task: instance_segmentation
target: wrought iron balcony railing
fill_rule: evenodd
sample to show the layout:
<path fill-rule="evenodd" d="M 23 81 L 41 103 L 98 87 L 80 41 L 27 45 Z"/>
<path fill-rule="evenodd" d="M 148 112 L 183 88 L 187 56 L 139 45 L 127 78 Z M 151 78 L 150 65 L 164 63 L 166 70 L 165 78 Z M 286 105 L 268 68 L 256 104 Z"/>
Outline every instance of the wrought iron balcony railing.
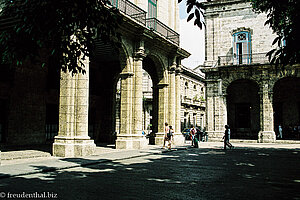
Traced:
<path fill-rule="evenodd" d="M 237 55 L 223 56 L 219 56 L 218 59 L 217 66 L 221 66 L 236 65 L 241 65 L 260 64 L 269 64 L 269 61 L 267 56 L 266 58 L 266 53 L 257 53 L 253 54 L 247 54 Z"/>
<path fill-rule="evenodd" d="M 155 18 L 148 18 L 150 19 L 146 19 L 146 24 L 148 28 L 160 34 L 173 42 L 178 45 L 179 45 L 179 34 L 157 19 Z"/>
<path fill-rule="evenodd" d="M 136 20 L 144 25 L 146 25 L 146 11 L 145 11 L 134 4 L 127 0 L 110 0 L 112 5 L 117 8 L 123 13 L 127 15 Z"/>

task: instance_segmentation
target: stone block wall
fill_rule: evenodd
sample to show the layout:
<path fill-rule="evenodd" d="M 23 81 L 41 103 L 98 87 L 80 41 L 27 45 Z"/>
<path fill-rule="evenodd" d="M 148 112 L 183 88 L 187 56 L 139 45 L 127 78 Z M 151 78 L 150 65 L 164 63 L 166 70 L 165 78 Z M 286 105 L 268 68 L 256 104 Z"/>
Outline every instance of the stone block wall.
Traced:
<path fill-rule="evenodd" d="M 206 33 L 206 53 L 207 61 L 217 61 L 219 56 L 231 55 L 232 53 L 233 42 L 232 31 L 239 28 L 250 28 L 251 32 L 252 49 L 252 53 L 265 53 L 269 51 L 272 47 L 272 43 L 275 37 L 270 28 L 264 24 L 267 19 L 266 14 L 258 14 L 253 12 L 251 6 L 249 2 L 241 1 L 229 1 L 225 3 L 220 2 L 220 3 L 211 4 L 211 6 L 208 6 L 205 15 L 207 28 Z"/>

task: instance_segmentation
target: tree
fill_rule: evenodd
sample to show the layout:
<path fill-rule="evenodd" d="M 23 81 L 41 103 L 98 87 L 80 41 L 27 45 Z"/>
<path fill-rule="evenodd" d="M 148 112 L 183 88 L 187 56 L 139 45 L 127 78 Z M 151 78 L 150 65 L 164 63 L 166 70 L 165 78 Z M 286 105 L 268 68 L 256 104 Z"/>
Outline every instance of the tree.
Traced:
<path fill-rule="evenodd" d="M 205 9 L 205 5 L 203 3 L 196 0 L 186 0 L 187 10 L 187 12 L 189 15 L 187 19 L 188 22 L 194 18 L 195 18 L 194 23 L 194 25 L 198 26 L 201 30 L 205 24 L 203 20 L 201 19 L 204 15 L 203 10 Z M 178 0 L 178 3 L 182 2 L 182 0 Z M 212 0 L 207 0 L 207 2 L 210 2 Z"/>
<path fill-rule="evenodd" d="M 20 65 L 27 61 L 36 62 L 44 66 L 51 60 L 56 60 L 58 68 L 64 71 L 69 71 L 73 73 L 81 72 L 85 72 L 83 60 L 90 56 L 94 48 L 94 40 L 98 38 L 105 42 L 111 42 L 115 46 L 119 46 L 120 36 L 117 30 L 122 22 L 120 12 L 111 6 L 110 0 L 9 0 L 2 0 L 1 7 L 0 19 L 8 19 L 11 23 L 0 31 L 0 37 L 1 61 L 5 63 L 13 63 Z"/>
<path fill-rule="evenodd" d="M 284 65 L 289 64 L 291 65 L 300 62 L 300 42 L 299 38 L 300 32 L 299 33 L 300 22 L 299 18 L 300 2 L 297 0 L 283 0 L 285 1 L 277 0 L 250 0 L 254 11 L 261 13 L 267 13 L 267 20 L 265 24 L 270 26 L 270 27 L 277 35 L 272 44 L 278 46 L 267 53 L 271 62 L 277 64 L 282 64 Z"/>

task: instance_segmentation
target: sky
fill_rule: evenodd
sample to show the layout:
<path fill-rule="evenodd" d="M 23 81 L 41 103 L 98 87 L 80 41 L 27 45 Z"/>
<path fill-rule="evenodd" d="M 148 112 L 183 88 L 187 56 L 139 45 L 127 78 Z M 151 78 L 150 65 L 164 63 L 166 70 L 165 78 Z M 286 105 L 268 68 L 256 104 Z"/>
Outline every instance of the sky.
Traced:
<path fill-rule="evenodd" d="M 204 30 L 200 30 L 197 26 L 194 26 L 193 19 L 191 21 L 187 22 L 187 18 L 188 16 L 186 12 L 186 1 L 182 1 L 179 5 L 180 21 L 180 47 L 184 49 L 191 53 L 191 55 L 189 58 L 182 60 L 182 65 L 184 66 L 192 69 L 198 66 L 198 65 L 202 65 L 204 61 L 204 48 L 205 44 L 204 35 Z"/>

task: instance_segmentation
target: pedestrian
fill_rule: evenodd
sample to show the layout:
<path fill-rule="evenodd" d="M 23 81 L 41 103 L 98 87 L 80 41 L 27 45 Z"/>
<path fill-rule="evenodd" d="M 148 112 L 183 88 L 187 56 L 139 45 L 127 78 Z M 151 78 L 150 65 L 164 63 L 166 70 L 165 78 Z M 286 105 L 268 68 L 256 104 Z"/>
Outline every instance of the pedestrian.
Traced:
<path fill-rule="evenodd" d="M 194 142 L 195 138 L 196 130 L 194 126 L 192 126 L 192 128 L 190 130 L 190 137 L 192 141 L 192 142 L 191 146 L 194 147 L 195 145 L 195 140 Z"/>
<path fill-rule="evenodd" d="M 279 138 L 282 139 L 283 135 L 282 137 L 282 127 L 279 123 L 278 130 L 279 134 Z"/>
<path fill-rule="evenodd" d="M 169 127 L 167 122 L 165 122 L 165 126 L 163 140 L 163 147 L 162 147 L 164 150 L 166 143 L 167 139 L 167 135 L 169 131 Z"/>
<path fill-rule="evenodd" d="M 171 146 L 173 139 L 174 131 L 171 125 L 169 127 L 169 132 L 167 134 L 168 148 L 168 150 L 171 150 Z"/>
<path fill-rule="evenodd" d="M 223 138 L 224 140 L 224 150 L 226 150 L 226 146 L 228 146 L 230 149 L 234 147 L 233 146 L 229 141 L 230 131 L 229 125 L 225 125 L 225 133 Z"/>

